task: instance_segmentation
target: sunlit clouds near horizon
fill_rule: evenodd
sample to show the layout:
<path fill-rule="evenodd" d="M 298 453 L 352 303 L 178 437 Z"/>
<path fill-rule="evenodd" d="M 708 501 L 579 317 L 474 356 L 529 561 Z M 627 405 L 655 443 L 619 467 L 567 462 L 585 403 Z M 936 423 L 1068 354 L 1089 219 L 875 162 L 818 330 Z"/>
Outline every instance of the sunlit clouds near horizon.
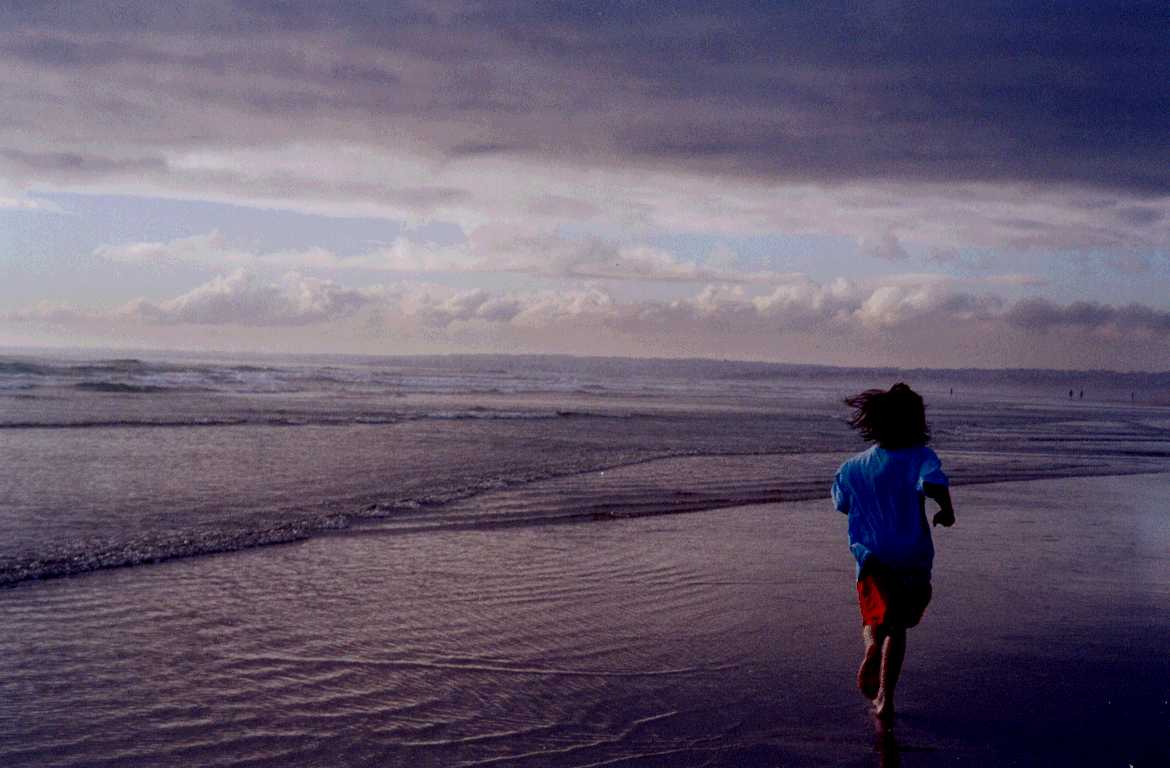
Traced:
<path fill-rule="evenodd" d="M 5 3 L 0 14 L 0 345 L 368 353 L 497 352 L 726 357 L 845 365 L 1018 366 L 1170 369 L 1170 64 L 1165 44 L 1170 12 L 1164 3 L 869 3 L 404 2 L 373 7 L 366 3 L 158 2 Z"/>

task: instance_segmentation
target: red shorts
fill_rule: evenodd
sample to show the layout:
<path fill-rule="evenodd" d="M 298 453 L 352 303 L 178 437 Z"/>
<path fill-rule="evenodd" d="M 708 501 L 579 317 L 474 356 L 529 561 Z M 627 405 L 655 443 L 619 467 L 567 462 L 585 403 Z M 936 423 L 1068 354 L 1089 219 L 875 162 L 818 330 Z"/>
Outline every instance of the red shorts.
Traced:
<path fill-rule="evenodd" d="M 918 624 L 932 596 L 932 591 L 929 574 L 919 570 L 896 570 L 867 562 L 857 582 L 858 597 L 863 626 L 895 625 L 908 628 Z"/>

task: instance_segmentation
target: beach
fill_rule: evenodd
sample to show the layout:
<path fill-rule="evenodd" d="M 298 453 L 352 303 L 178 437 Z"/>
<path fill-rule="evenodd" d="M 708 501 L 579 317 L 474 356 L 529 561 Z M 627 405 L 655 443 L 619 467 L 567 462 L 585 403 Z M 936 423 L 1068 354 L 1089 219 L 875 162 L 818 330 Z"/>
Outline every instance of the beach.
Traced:
<path fill-rule="evenodd" d="M 1166 3 L 540 2 L 101 1 L 0 3 L 0 768 L 774 768 L 778 766 L 1170 768 L 1170 71 Z"/>
<path fill-rule="evenodd" d="M 1170 768 L 1170 131 L 1167 3 L 483 2 L 237 1 L 0 2 L 0 768 L 1012 768 Z"/>
<path fill-rule="evenodd" d="M 1166 762 L 1168 527 L 1165 516 L 1170 461 L 1165 375 L 1035 371 L 880 371 L 748 363 L 494 356 L 407 358 L 205 358 L 162 353 L 144 358 L 49 355 L 0 358 L 0 717 L 0 764 L 7 766 L 374 766 L 1160 765 Z M 911 639 L 893 740 L 879 737 L 854 680 L 862 644 L 845 520 L 826 498 L 836 467 L 865 444 L 844 423 L 843 397 L 883 380 L 907 380 L 925 395 L 934 445 L 953 484 L 959 524 L 936 533 L 935 599 Z M 1085 400 L 1066 396 L 1073 385 L 1089 388 Z"/>
<path fill-rule="evenodd" d="M 192 765 L 664 765 L 1162 765 L 1166 762 L 1170 658 L 1166 653 L 1170 529 L 1165 520 L 1166 473 L 992 483 L 956 487 L 957 526 L 936 532 L 935 597 L 920 627 L 911 632 L 894 742 L 880 740 L 853 680 L 861 645 L 844 519 L 823 499 L 630 519 L 408 532 L 350 530 L 295 543 L 20 585 L 2 591 L 0 762 L 11 766 Z"/>

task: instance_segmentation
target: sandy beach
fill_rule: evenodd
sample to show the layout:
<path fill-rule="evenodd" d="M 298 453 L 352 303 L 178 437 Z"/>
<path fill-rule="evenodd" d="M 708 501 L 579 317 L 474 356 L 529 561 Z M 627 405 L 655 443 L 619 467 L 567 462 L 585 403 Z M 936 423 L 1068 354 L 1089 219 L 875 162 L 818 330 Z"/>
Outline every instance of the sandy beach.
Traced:
<path fill-rule="evenodd" d="M 1167 474 L 985 484 L 956 488 L 959 525 L 936 534 L 935 598 L 921 626 L 911 633 L 895 743 L 880 741 L 853 680 L 860 645 L 844 519 L 821 500 L 628 520 L 402 534 L 350 532 L 294 544 L 17 586 L 0 593 L 7 630 L 0 639 L 0 761 L 11 766 L 240 765 L 592 766 L 603 765 L 1165 765 L 1170 659 L 1166 653 L 1170 535 L 1164 508 Z"/>

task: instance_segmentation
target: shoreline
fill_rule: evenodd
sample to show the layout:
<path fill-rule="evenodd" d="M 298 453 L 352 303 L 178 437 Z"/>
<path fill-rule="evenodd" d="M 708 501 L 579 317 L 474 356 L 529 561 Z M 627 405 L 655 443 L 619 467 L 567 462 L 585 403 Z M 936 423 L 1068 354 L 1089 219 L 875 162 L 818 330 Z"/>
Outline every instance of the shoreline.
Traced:
<path fill-rule="evenodd" d="M 383 514 L 388 507 L 374 504 L 346 513 L 335 513 L 325 517 L 294 520 L 285 525 L 251 531 L 224 531 L 216 540 L 201 542 L 176 537 L 175 551 L 144 551 L 138 541 L 108 549 L 71 551 L 51 558 L 17 560 L 5 565 L 0 575 L 0 591 L 18 587 L 24 584 L 77 577 L 108 570 L 145 567 L 174 561 L 233 554 L 259 548 L 295 544 L 318 538 L 423 534 L 428 532 L 503 529 L 598 522 L 709 512 L 767 504 L 789 504 L 824 498 L 815 491 L 786 489 L 732 499 L 659 502 L 644 510 L 603 503 L 582 511 L 493 519 L 483 516 L 467 521 L 443 520 L 444 513 L 453 503 L 438 505 L 429 512 L 438 519 L 429 522 L 413 521 L 409 512 L 401 518 Z M 1170 466 L 1141 468 L 1071 466 L 1052 471 L 1022 471 L 1014 476 L 965 474 L 962 469 L 952 477 L 952 487 L 970 487 L 991 484 L 1029 482 L 1086 477 L 1117 477 L 1170 474 Z M 848 454 L 833 452 L 804 454 L 783 453 L 674 455 L 656 457 L 536 480 L 516 486 L 523 487 L 672 460 L 699 458 L 757 458 L 763 456 L 781 458 L 831 456 L 835 460 Z M 501 489 L 486 489 L 455 500 L 453 504 L 468 503 L 499 493 Z M 1055 458 L 1048 454 L 1020 454 Z"/>

